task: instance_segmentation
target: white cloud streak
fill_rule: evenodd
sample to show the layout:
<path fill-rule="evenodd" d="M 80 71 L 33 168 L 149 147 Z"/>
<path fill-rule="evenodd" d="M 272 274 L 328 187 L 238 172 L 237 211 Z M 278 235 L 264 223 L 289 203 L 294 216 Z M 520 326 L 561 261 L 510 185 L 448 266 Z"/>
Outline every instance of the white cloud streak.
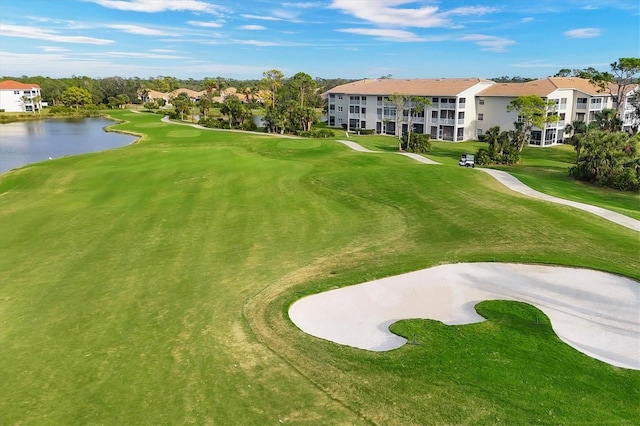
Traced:
<path fill-rule="evenodd" d="M 449 18 L 453 16 L 480 16 L 497 10 L 491 7 L 478 7 L 472 6 L 455 8 L 447 11 L 439 12 L 438 6 L 425 6 L 414 8 L 404 8 L 399 6 L 414 3 L 410 0 L 378 0 L 374 1 L 362 0 L 334 0 L 329 8 L 338 9 L 344 13 L 383 27 L 396 27 L 405 28 L 410 27 L 429 28 L 454 26 Z"/>
<path fill-rule="evenodd" d="M 261 25 L 241 25 L 243 26 L 238 26 L 237 28 L 242 30 L 257 31 L 265 30 L 267 28 Z"/>
<path fill-rule="evenodd" d="M 404 42 L 414 42 L 425 41 L 425 39 L 419 37 L 415 34 L 409 31 L 392 29 L 349 28 L 338 29 L 337 32 L 356 34 L 375 37 L 381 40 Z"/>
<path fill-rule="evenodd" d="M 15 37 L 45 40 L 51 42 L 73 43 L 82 44 L 106 45 L 113 43 L 113 40 L 82 36 L 75 36 L 63 35 L 53 30 L 49 30 L 37 27 L 2 24 L 0 27 L 0 36 L 5 37 Z"/>
<path fill-rule="evenodd" d="M 219 22 L 207 21 L 195 21 L 191 20 L 186 22 L 188 23 L 186 24 L 193 26 L 201 27 L 214 28 L 219 28 L 223 26 L 223 24 Z"/>
<path fill-rule="evenodd" d="M 169 11 L 186 11 L 216 14 L 222 13 L 225 9 L 220 6 L 216 5 L 199 0 L 83 0 L 94 3 L 104 7 L 114 9 L 126 11 L 131 11 L 147 13 L 153 13 Z"/>
<path fill-rule="evenodd" d="M 515 41 L 508 39 L 494 36 L 478 34 L 470 34 L 460 38 L 459 40 L 464 41 L 469 41 L 474 43 L 482 48 L 482 50 L 496 52 L 506 52 L 506 47 L 515 44 Z"/>
<path fill-rule="evenodd" d="M 581 39 L 592 38 L 597 37 L 601 35 L 601 30 L 597 28 L 577 28 L 579 29 L 568 30 L 563 33 L 566 37 L 571 38 L 577 38 Z"/>
<path fill-rule="evenodd" d="M 116 29 L 130 34 L 142 35 L 151 36 L 171 36 L 172 34 L 164 31 L 153 29 L 146 27 L 136 25 L 122 24 L 113 24 L 111 25 L 107 25 L 107 29 L 108 28 Z"/>

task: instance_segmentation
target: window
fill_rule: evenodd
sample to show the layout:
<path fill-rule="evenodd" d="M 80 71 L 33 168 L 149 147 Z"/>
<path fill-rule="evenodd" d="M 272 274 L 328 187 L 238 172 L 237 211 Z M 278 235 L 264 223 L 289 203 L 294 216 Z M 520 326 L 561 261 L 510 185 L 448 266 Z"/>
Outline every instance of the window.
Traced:
<path fill-rule="evenodd" d="M 483 113 L 479 113 L 478 116 L 478 121 L 483 121 Z"/>
<path fill-rule="evenodd" d="M 464 120 L 465 113 L 463 112 L 458 112 L 458 119 L 460 120 Z"/>
<path fill-rule="evenodd" d="M 383 101 L 383 97 L 382 96 L 378 96 L 377 99 L 378 102 L 382 102 Z"/>
<path fill-rule="evenodd" d="M 432 101 L 433 105 L 437 105 L 439 101 L 439 98 L 434 97 L 433 99 L 432 97 Z"/>
<path fill-rule="evenodd" d="M 339 106 L 338 109 L 339 112 L 343 112 L 343 107 L 341 106 Z"/>
<path fill-rule="evenodd" d="M 21 92 L 17 90 L 13 92 L 14 94 L 19 95 L 20 93 Z"/>
<path fill-rule="evenodd" d="M 366 107 L 362 107 L 361 109 L 361 113 L 364 114 L 366 114 Z"/>
<path fill-rule="evenodd" d="M 333 100 L 335 99 L 335 94 L 330 94 L 330 99 Z"/>
<path fill-rule="evenodd" d="M 335 104 L 330 104 L 329 106 L 329 110 L 331 111 L 335 111 Z"/>
<path fill-rule="evenodd" d="M 343 99 L 342 95 L 338 95 L 338 100 L 342 100 Z"/>
<path fill-rule="evenodd" d="M 335 124 L 335 116 L 330 116 L 329 119 L 329 124 L 330 126 L 334 126 Z"/>
<path fill-rule="evenodd" d="M 349 112 L 352 113 L 356 114 L 360 113 L 360 107 L 358 106 L 351 105 L 349 108 Z"/>
<path fill-rule="evenodd" d="M 466 98 L 459 98 L 459 104 L 465 104 L 466 102 Z"/>
<path fill-rule="evenodd" d="M 478 129 L 476 130 L 477 136 L 482 136 L 483 134 L 483 129 Z"/>
<path fill-rule="evenodd" d="M 483 98 L 479 98 L 479 105 L 484 105 L 485 103 L 485 99 Z"/>
<path fill-rule="evenodd" d="M 587 98 L 578 98 L 577 100 L 577 104 L 586 104 L 587 102 Z"/>
<path fill-rule="evenodd" d="M 361 121 L 360 124 L 360 128 L 365 129 L 366 129 L 366 121 Z"/>

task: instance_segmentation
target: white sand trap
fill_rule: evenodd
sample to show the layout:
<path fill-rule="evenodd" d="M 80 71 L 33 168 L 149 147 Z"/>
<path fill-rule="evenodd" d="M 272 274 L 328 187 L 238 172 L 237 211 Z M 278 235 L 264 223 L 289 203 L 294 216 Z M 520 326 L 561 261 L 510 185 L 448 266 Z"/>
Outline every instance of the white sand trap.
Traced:
<path fill-rule="evenodd" d="M 501 263 L 465 263 L 440 266 L 330 291 L 306 297 L 294 303 L 289 310 L 290 319 L 304 332 L 337 343 L 373 351 L 384 351 L 397 348 L 405 344 L 407 340 L 390 332 L 388 327 L 398 320 L 417 318 L 437 320 L 449 325 L 477 323 L 485 320 L 473 309 L 476 304 L 485 300 L 508 300 L 525 302 L 537 307 L 549 317 L 555 332 L 567 344 L 592 357 L 618 367 L 640 370 L 640 283 L 624 277 L 592 270 L 563 267 Z"/>

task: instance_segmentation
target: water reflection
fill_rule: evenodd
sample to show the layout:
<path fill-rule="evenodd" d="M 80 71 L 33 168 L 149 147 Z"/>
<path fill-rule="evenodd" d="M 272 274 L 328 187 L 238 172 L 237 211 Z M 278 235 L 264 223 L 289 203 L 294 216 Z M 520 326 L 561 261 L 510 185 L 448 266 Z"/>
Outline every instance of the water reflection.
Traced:
<path fill-rule="evenodd" d="M 127 145 L 135 141 L 135 137 L 122 134 L 105 132 L 102 128 L 113 123 L 109 120 L 99 118 L 84 119 L 44 120 L 0 124 L 0 173 L 28 164 L 58 157 L 90 152 L 95 152 Z"/>

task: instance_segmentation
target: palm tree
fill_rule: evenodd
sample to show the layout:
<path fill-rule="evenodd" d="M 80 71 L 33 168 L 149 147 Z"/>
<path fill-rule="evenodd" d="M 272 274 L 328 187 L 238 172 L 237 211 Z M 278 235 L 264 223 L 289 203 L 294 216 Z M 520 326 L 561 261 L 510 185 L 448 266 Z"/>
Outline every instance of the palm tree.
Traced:
<path fill-rule="evenodd" d="M 20 99 L 23 105 L 24 112 L 28 111 L 27 110 L 27 106 L 28 104 L 32 104 L 32 98 L 26 95 L 22 95 Z M 32 107 L 32 112 L 34 112 L 33 108 L 33 104 Z"/>
<path fill-rule="evenodd" d="M 38 108 L 36 108 L 39 114 L 41 114 L 42 106 L 42 97 L 39 95 L 37 95 L 32 98 L 32 102 L 34 103 L 34 108 L 36 107 Z"/>
<path fill-rule="evenodd" d="M 595 121 L 598 125 L 598 128 L 607 132 L 615 132 L 619 130 L 622 126 L 622 121 L 618 118 L 616 109 L 613 109 L 606 108 L 602 110 L 595 113 Z"/>
<path fill-rule="evenodd" d="M 576 165 L 581 153 L 583 138 L 588 129 L 587 124 L 583 121 L 578 120 L 574 120 L 573 122 L 565 127 L 564 132 L 571 135 L 569 141 L 574 147 L 576 151 Z"/>

